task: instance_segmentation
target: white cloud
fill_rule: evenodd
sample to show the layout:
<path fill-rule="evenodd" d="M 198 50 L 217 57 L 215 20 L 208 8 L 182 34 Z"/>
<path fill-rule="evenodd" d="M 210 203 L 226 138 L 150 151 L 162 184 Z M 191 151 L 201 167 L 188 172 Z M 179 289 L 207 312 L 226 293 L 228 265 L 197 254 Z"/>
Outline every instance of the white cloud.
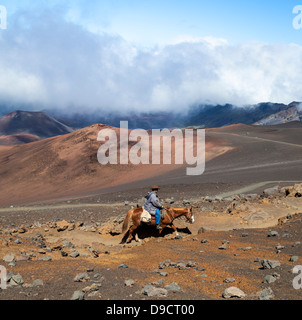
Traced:
<path fill-rule="evenodd" d="M 208 45 L 209 47 L 214 49 L 216 47 L 225 45 L 229 42 L 225 39 L 221 38 L 217 38 L 209 36 L 205 37 L 195 37 L 191 35 L 180 35 L 175 39 L 170 42 L 171 45 L 175 45 L 183 43 L 202 43 Z"/>
<path fill-rule="evenodd" d="M 254 104 L 265 101 L 289 103 L 293 100 L 302 100 L 302 79 L 300 73 L 302 69 L 302 47 L 294 44 L 289 45 L 274 43 L 253 42 L 236 45 L 229 44 L 226 40 L 209 37 L 201 38 L 182 36 L 167 46 L 145 50 L 136 48 L 117 35 L 94 33 L 63 19 L 63 15 L 55 15 L 50 11 L 46 11 L 40 19 L 33 19 L 24 13 L 22 18 L 17 19 L 0 37 L 0 97 L 17 102 L 40 102 L 43 106 L 69 109 L 71 105 L 75 108 L 86 110 L 114 110 L 122 112 L 130 109 L 143 112 L 155 110 L 184 110 L 194 103 L 230 103 L 238 105 Z M 23 21 L 27 21 L 26 28 Z"/>

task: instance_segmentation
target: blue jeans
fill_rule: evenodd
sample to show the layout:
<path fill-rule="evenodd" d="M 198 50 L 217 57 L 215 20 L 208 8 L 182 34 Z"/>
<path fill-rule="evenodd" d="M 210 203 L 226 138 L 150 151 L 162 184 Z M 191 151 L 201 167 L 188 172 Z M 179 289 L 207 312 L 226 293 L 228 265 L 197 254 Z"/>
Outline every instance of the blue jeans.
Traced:
<path fill-rule="evenodd" d="M 156 212 L 156 224 L 158 225 L 160 223 L 161 213 L 159 209 L 157 207 Z"/>

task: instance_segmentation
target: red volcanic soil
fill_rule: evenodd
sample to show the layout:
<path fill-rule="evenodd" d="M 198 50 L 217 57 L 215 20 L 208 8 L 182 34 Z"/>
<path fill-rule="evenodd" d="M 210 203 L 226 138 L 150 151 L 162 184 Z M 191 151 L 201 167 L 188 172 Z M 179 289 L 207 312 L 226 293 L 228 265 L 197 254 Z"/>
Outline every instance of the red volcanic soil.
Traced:
<path fill-rule="evenodd" d="M 181 169 L 185 165 L 160 165 L 135 165 L 131 164 L 125 165 L 100 165 L 97 159 L 97 152 L 101 144 L 97 139 L 99 131 L 108 128 L 115 130 L 119 141 L 119 129 L 104 125 L 96 124 L 75 132 L 23 145 L 6 148 L 0 148 L 0 170 L 1 182 L 0 205 L 22 204 L 77 195 L 87 195 L 92 192 L 106 188 L 141 180 L 156 176 L 162 176 L 166 173 L 176 169 Z M 212 159 L 226 152 L 231 149 L 222 138 L 212 137 L 206 140 L 206 160 Z M 174 149 L 174 142 L 172 138 L 172 156 Z"/>

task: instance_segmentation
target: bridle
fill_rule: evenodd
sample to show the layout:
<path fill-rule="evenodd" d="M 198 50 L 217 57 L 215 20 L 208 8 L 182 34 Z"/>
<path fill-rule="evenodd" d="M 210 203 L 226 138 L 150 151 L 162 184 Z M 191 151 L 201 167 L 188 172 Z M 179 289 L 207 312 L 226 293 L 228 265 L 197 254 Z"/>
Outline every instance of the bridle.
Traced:
<path fill-rule="evenodd" d="M 187 212 L 184 215 L 188 221 L 192 223 L 193 212 L 191 212 L 191 209 L 187 208 Z M 171 222 L 176 218 L 178 217 L 176 215 L 175 217 L 174 211 L 170 208 L 165 207 L 165 209 L 169 214 L 172 218 Z M 187 214 L 189 214 L 190 212 L 190 217 L 188 218 Z"/>

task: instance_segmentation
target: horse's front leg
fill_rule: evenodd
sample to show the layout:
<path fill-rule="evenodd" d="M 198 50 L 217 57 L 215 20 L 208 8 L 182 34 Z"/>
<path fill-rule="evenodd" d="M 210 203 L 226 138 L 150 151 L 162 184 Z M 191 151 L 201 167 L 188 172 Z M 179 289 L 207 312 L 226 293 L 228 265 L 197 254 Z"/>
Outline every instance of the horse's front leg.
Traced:
<path fill-rule="evenodd" d="M 171 226 L 173 229 L 175 233 L 176 237 L 180 236 L 179 235 L 179 234 L 176 227 L 173 225 L 173 224 L 172 222 Z"/>
<path fill-rule="evenodd" d="M 159 234 L 160 236 L 163 230 L 166 226 L 166 225 L 162 223 L 161 225 L 161 229 L 159 229 Z"/>

